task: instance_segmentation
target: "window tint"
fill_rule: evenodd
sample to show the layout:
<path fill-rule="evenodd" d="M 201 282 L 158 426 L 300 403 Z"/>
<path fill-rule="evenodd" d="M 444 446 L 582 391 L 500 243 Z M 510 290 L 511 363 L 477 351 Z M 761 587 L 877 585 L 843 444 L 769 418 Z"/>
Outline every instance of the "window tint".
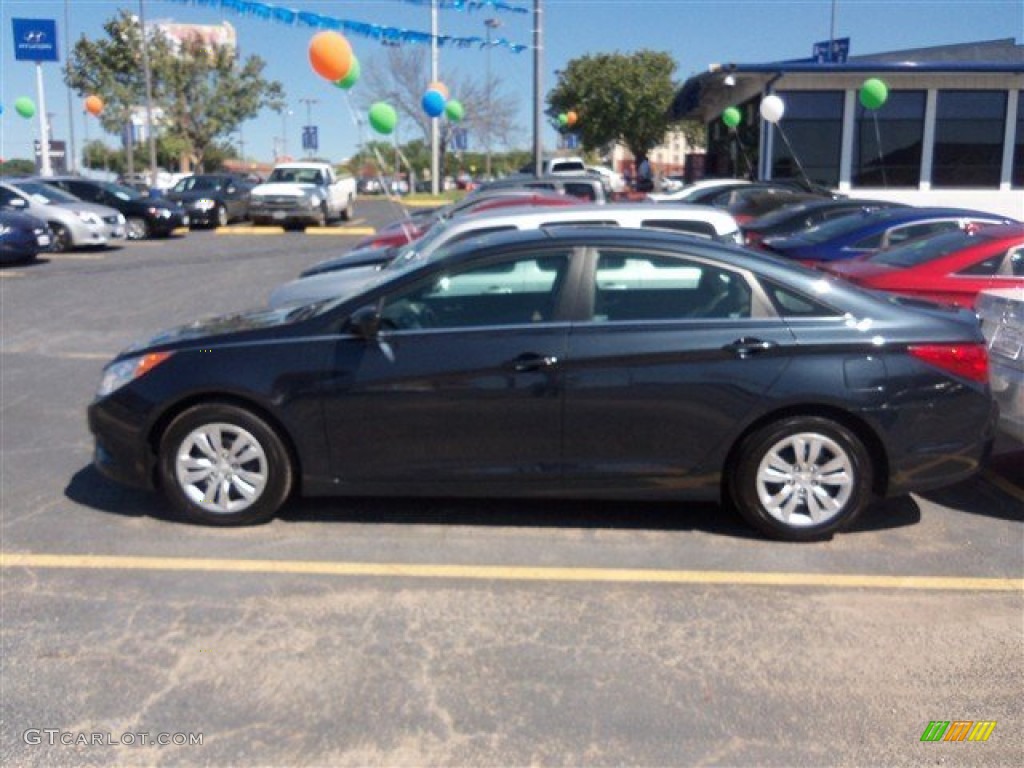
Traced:
<path fill-rule="evenodd" d="M 784 317 L 831 317 L 840 314 L 835 310 L 820 302 L 769 281 L 764 281 L 764 287 L 780 315 Z"/>
<path fill-rule="evenodd" d="M 916 188 L 920 182 L 926 96 L 926 91 L 890 91 L 885 103 L 880 109 L 868 110 L 859 104 L 856 111 L 852 181 L 853 186 L 903 187 Z"/>
<path fill-rule="evenodd" d="M 1004 271 L 1005 274 L 1009 274 L 1016 277 L 1024 277 L 1024 248 L 1017 248 L 1009 253 L 1007 261 L 1008 261 L 1007 267 Z"/>
<path fill-rule="evenodd" d="M 959 228 L 958 221 L 935 221 L 933 222 L 923 222 L 895 228 L 889 232 L 888 245 L 895 245 L 932 234 Z"/>
<path fill-rule="evenodd" d="M 697 261 L 634 252 L 603 251 L 599 254 L 595 277 L 592 321 L 607 322 L 749 317 L 751 312 L 751 291 L 747 282 L 740 274 Z"/>
<path fill-rule="evenodd" d="M 511 226 L 498 226 L 496 227 L 487 227 L 464 232 L 453 236 L 447 241 L 446 245 L 450 246 L 463 241 L 476 237 L 503 231 L 515 231 L 517 227 Z"/>
<path fill-rule="evenodd" d="M 591 201 L 597 200 L 593 185 L 580 183 L 565 183 L 564 188 L 566 194 Z"/>
<path fill-rule="evenodd" d="M 1016 188 L 1024 187 L 1024 91 L 1018 91 L 1014 155 L 1013 157 L 1012 178 L 1011 185 Z"/>
<path fill-rule="evenodd" d="M 1006 255 L 999 253 L 984 259 L 966 267 L 958 271 L 958 275 L 973 276 L 993 276 L 998 273 Z"/>
<path fill-rule="evenodd" d="M 786 104 L 785 125 L 786 135 L 805 172 L 813 182 L 830 187 L 838 185 L 843 113 L 844 92 L 838 91 L 798 91 L 778 92 Z M 799 168 L 786 143 L 778 134 L 778 126 L 771 126 L 774 132 L 771 179 L 800 178 Z"/>
<path fill-rule="evenodd" d="M 714 226 L 708 222 L 677 220 L 667 219 L 663 220 L 655 219 L 642 220 L 641 226 L 645 228 L 655 228 L 688 233 L 711 238 L 715 238 L 717 234 Z"/>
<path fill-rule="evenodd" d="M 934 237 L 916 241 L 882 251 L 872 256 L 870 262 L 901 268 L 913 267 L 948 255 L 964 248 L 976 240 L 969 232 L 959 230 L 943 233 Z"/>
<path fill-rule="evenodd" d="M 1007 91 L 965 91 L 942 91 L 938 92 L 932 183 L 933 187 L 976 187 L 997 188 L 1000 180 L 1007 98 Z"/>
<path fill-rule="evenodd" d="M 430 279 L 398 294 L 385 298 L 382 313 L 382 327 L 386 329 L 447 329 L 531 324 L 553 321 L 558 294 L 569 264 L 569 252 L 557 251 L 496 261 L 449 271 L 434 272 Z"/>
<path fill-rule="evenodd" d="M 855 249 L 877 249 L 881 247 L 886 233 L 883 231 L 866 237 L 854 243 L 851 247 Z"/>

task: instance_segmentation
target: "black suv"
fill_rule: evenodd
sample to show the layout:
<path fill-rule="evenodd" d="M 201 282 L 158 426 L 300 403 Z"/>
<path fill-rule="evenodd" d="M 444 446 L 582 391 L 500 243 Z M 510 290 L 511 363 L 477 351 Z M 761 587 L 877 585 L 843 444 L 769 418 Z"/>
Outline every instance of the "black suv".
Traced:
<path fill-rule="evenodd" d="M 251 191 L 256 184 L 245 177 L 228 174 L 197 174 L 182 179 L 165 194 L 168 199 L 180 203 L 188 214 L 191 226 L 225 226 L 232 221 L 247 219 L 249 212 Z"/>
<path fill-rule="evenodd" d="M 189 225 L 188 216 L 180 205 L 161 198 L 148 197 L 131 188 L 114 183 L 69 176 L 38 178 L 40 182 L 59 188 L 83 200 L 108 206 L 121 212 L 126 220 L 126 234 L 128 239 L 140 239 L 148 237 L 168 237 L 175 229 Z"/>

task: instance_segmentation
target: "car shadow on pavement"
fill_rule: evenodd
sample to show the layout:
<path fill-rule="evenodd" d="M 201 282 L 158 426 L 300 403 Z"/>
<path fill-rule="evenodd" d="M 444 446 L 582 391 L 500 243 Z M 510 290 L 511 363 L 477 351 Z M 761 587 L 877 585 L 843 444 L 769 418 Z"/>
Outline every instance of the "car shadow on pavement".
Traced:
<path fill-rule="evenodd" d="M 764 539 L 732 509 L 709 502 L 446 498 L 387 498 L 346 497 L 291 499 L 278 514 L 280 521 L 292 523 L 336 523 L 434 525 L 601 530 L 698 531 L 718 536 L 742 539 Z M 105 478 L 90 464 L 73 475 L 64 492 L 68 500 L 97 510 L 126 517 L 148 517 L 167 522 L 181 522 L 158 493 L 124 487 Z M 847 532 L 872 532 L 916 525 L 921 519 L 920 510 L 912 498 L 908 496 L 878 502 L 868 507 Z"/>
<path fill-rule="evenodd" d="M 178 521 L 161 497 L 156 493 L 121 486 L 107 479 L 90 464 L 75 473 L 64 490 L 65 497 L 74 502 L 97 510 L 127 517 L 150 517 L 164 521 Z"/>

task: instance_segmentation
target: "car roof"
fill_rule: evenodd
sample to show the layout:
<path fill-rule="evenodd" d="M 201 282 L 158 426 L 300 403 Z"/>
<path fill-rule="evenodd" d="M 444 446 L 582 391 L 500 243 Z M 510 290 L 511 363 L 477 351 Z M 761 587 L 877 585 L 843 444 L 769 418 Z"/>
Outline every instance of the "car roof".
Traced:
<path fill-rule="evenodd" d="M 705 221 L 735 227 L 735 220 L 728 212 L 714 207 L 693 205 L 689 206 L 667 207 L 649 203 L 620 203 L 609 205 L 589 203 L 565 208 L 545 208 L 541 210 L 522 210 L 512 213 L 496 214 L 489 212 L 472 213 L 451 224 L 469 229 L 484 226 L 519 226 L 536 227 L 545 222 L 553 220 L 568 222 L 577 221 L 597 223 L 601 221 L 638 222 L 645 218 L 674 219 L 681 221 Z"/>

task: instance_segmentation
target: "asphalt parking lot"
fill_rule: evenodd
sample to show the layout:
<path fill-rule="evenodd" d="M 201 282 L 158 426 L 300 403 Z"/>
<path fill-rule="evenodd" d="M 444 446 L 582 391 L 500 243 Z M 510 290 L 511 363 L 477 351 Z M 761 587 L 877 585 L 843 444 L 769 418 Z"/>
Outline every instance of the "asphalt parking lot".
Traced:
<path fill-rule="evenodd" d="M 382 202 L 364 204 L 352 225 L 300 234 L 240 227 L 50 257 L 36 264 L 0 269 L 0 511 L 3 640 L 0 763 L 7 765 L 935 765 L 1017 765 L 1024 750 L 1021 681 L 1024 677 L 1024 483 L 1021 456 L 1003 450 L 980 476 L 940 492 L 878 502 L 850 532 L 826 542 L 800 545 L 766 542 L 713 505 L 463 500 L 313 500 L 292 502 L 278 520 L 257 528 L 213 531 L 173 520 L 158 497 L 112 485 L 93 471 L 85 413 L 105 362 L 123 346 L 168 326 L 261 304 L 271 288 L 313 263 L 337 254 L 394 214 Z M 985 743 L 922 743 L 922 732 L 932 720 L 997 722 Z"/>

